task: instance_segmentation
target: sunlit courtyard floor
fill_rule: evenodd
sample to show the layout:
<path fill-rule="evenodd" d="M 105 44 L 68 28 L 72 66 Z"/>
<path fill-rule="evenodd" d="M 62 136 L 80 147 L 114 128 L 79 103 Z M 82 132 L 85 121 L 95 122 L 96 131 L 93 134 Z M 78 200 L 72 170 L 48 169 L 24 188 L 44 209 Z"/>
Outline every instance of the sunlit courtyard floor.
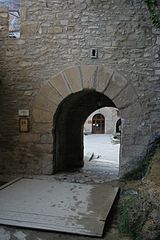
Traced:
<path fill-rule="evenodd" d="M 119 166 L 119 155 L 120 143 L 114 142 L 112 136 L 113 135 L 105 134 L 91 134 L 89 135 L 84 135 L 84 171 L 87 171 L 93 174 L 104 177 L 105 174 L 107 178 L 115 178 L 118 176 Z"/>

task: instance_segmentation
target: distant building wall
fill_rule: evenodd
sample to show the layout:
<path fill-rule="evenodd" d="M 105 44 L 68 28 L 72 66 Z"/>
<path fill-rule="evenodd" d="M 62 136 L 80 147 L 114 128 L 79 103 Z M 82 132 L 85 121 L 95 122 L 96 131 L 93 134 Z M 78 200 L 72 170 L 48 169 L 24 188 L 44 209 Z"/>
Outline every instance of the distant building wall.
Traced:
<path fill-rule="evenodd" d="M 94 115 L 99 113 L 103 115 L 105 119 L 105 134 L 112 134 L 114 135 L 116 131 L 116 123 L 119 118 L 117 115 L 117 109 L 113 108 L 112 108 L 104 107 L 106 108 L 102 108 L 96 111 L 89 116 L 86 120 L 86 121 L 84 125 L 84 133 L 91 134 L 92 132 L 92 120 L 94 116 Z"/>

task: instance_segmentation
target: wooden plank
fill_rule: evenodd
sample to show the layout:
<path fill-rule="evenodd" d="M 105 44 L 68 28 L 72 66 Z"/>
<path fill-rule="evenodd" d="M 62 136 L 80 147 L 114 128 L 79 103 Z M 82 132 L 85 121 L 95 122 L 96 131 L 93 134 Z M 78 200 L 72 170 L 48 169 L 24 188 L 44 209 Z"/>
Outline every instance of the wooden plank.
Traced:
<path fill-rule="evenodd" d="M 9 182 L 4 184 L 1 186 L 0 185 L 0 190 L 1 190 L 9 186 L 10 185 L 11 185 L 16 182 L 20 180 L 21 179 L 23 178 L 21 177 L 17 177 L 19 178 L 16 178 L 13 180 Z"/>
<path fill-rule="evenodd" d="M 25 227 L 39 229 L 58 231 L 99 237 L 103 235 L 103 230 L 106 218 L 111 208 L 118 191 L 118 188 L 114 188 L 106 184 L 84 184 L 61 182 L 50 179 L 52 180 L 29 179 L 25 178 L 18 181 L 1 190 L 0 193 L 0 222 L 1 224 Z"/>
<path fill-rule="evenodd" d="M 90 224 L 90 228 L 85 228 L 83 225 L 75 223 L 79 221 L 79 219 L 74 218 L 64 219 L 64 216 L 60 218 L 60 217 L 53 216 L 35 215 L 33 213 L 32 217 L 29 213 L 28 215 L 24 213 L 12 213 L 6 212 L 8 213 L 1 213 L 0 223 L 4 225 L 8 225 L 36 229 L 40 229 L 54 231 L 63 232 L 93 236 L 97 236 L 101 237 L 103 232 L 104 224 L 101 220 L 98 224 L 98 226 L 96 222 L 96 228 L 95 225 L 95 220 L 94 220 L 87 218 L 84 220 Z"/>

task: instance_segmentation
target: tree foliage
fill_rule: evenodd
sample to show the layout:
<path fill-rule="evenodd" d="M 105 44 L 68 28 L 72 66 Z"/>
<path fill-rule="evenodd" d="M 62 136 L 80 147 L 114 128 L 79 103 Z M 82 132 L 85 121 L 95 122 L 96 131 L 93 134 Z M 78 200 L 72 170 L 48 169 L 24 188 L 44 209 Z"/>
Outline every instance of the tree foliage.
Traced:
<path fill-rule="evenodd" d="M 160 28 L 160 3 L 157 2 L 160 0 L 156 1 L 158 0 L 145 0 L 146 3 L 148 7 L 150 13 L 150 17 L 154 26 L 158 28 Z"/>

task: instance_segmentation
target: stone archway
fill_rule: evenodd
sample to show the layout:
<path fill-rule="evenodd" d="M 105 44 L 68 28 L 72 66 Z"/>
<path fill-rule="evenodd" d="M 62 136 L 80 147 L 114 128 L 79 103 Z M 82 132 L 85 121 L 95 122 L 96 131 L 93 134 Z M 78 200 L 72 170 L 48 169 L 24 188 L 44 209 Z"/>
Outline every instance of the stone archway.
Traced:
<path fill-rule="evenodd" d="M 114 103 L 107 97 L 103 94 L 95 91 L 96 90 L 89 90 L 87 89 L 71 94 L 62 101 L 59 106 L 54 117 L 54 129 L 53 133 L 54 139 L 54 145 L 53 149 L 54 153 L 55 171 L 72 170 L 83 167 L 84 163 L 83 156 L 83 126 L 86 119 L 90 114 L 101 107 L 107 106 L 110 107 L 115 107 Z"/>
<path fill-rule="evenodd" d="M 138 119 L 140 115 L 141 111 L 141 107 L 138 96 L 132 84 L 119 73 L 105 66 L 89 65 L 82 65 L 68 68 L 63 71 L 57 75 L 50 78 L 50 80 L 46 83 L 42 87 L 40 91 L 35 98 L 33 106 L 33 122 L 37 124 L 43 123 L 44 130 L 51 135 L 51 126 L 53 122 L 53 117 L 61 103 L 68 97 L 79 92 L 88 90 L 96 92 L 106 97 L 119 109 L 122 122 L 122 138 L 126 136 L 123 136 L 123 119 L 130 119 L 134 118 Z M 128 156 L 123 156 L 123 148 L 126 146 L 122 144 L 120 154 L 120 170 L 122 174 L 128 170 L 125 170 L 126 161 L 132 161 L 132 157 L 128 158 Z M 131 168 L 133 168 L 133 164 L 131 162 Z M 53 131 L 55 127 L 53 124 Z"/>

